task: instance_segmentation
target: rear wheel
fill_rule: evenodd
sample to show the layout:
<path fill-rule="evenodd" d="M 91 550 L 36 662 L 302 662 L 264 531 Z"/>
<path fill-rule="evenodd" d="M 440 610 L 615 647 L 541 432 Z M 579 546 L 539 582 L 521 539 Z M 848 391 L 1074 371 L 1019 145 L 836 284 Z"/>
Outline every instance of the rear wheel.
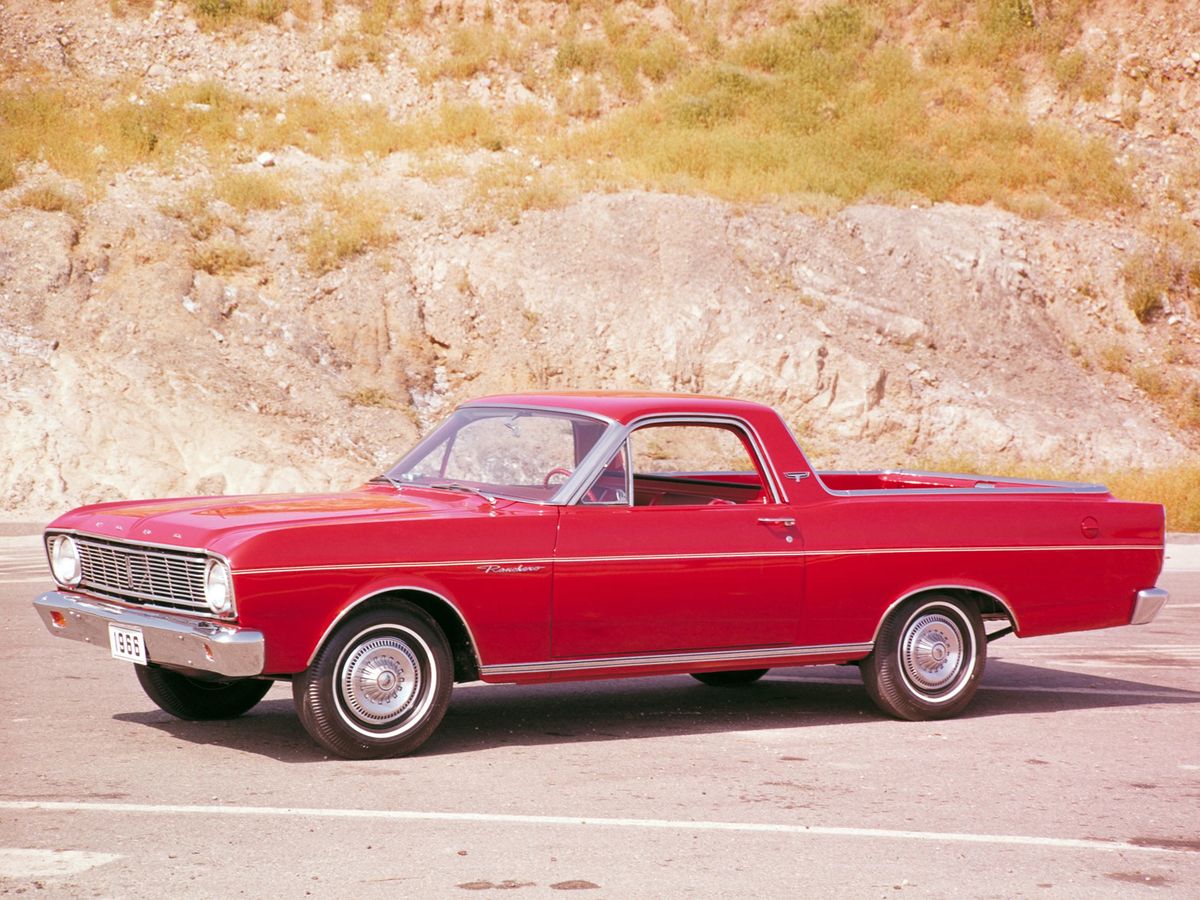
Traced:
<path fill-rule="evenodd" d="M 915 721 L 948 718 L 957 714 L 968 705 L 977 689 L 985 665 L 987 642 L 981 617 L 974 601 L 944 595 L 927 595 L 907 600 L 890 615 L 881 628 L 872 654 L 859 664 L 867 692 L 881 710 L 898 718 Z"/>
<path fill-rule="evenodd" d="M 755 669 L 752 670 L 718 671 L 698 673 L 691 673 L 691 677 L 707 685 L 720 687 L 746 685 L 756 682 L 770 670 L 766 669 Z"/>
<path fill-rule="evenodd" d="M 171 670 L 155 666 L 135 665 L 136 674 L 143 689 L 152 701 L 165 711 L 183 720 L 217 720 L 237 717 L 253 708 L 271 688 L 273 682 L 269 680 L 243 679 L 220 681 L 193 678 Z"/>
<path fill-rule="evenodd" d="M 362 759 L 400 756 L 414 751 L 434 732 L 448 705 L 453 679 L 453 667 L 448 641 L 434 620 L 420 608 L 407 604 L 391 608 L 377 608 L 352 617 L 334 632 L 306 671 L 293 678 L 293 695 L 299 719 L 314 740 L 333 753 L 346 758 Z"/>

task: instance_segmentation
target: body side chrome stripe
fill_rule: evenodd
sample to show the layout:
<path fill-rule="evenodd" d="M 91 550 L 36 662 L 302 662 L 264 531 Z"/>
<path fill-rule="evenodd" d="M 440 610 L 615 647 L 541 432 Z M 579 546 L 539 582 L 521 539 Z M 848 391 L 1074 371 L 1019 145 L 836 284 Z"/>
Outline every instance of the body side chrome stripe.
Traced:
<path fill-rule="evenodd" d="M 481 667 L 481 675 L 495 676 L 636 667 L 647 667 L 759 659 L 766 660 L 774 659 L 785 660 L 800 657 L 869 654 L 873 648 L 873 643 L 855 643 L 818 646 L 766 647 L 733 650 L 677 653 L 634 656 L 555 660 L 514 664 L 503 664 Z"/>
<path fill-rule="evenodd" d="M 495 565 L 541 564 L 546 566 L 555 562 L 554 558 L 522 558 L 518 559 L 495 559 L 432 561 L 373 563 L 350 563 L 310 566 L 273 567 L 252 569 L 234 570 L 233 575 L 253 575 L 304 572 L 362 570 L 425 569 L 454 568 Z"/>
<path fill-rule="evenodd" d="M 862 555 L 877 554 L 908 553 L 950 553 L 961 552 L 980 553 L 993 552 L 1076 551 L 1121 550 L 1141 550 L 1164 551 L 1164 544 L 1122 544 L 1100 545 L 1084 545 L 995 546 L 918 548 L 880 548 L 858 549 L 816 550 L 803 551 L 805 555 L 814 556 Z"/>
<path fill-rule="evenodd" d="M 1045 546 L 909 548 L 889 548 L 771 551 L 753 551 L 718 553 L 513 558 L 375 563 L 349 563 L 312 566 L 274 567 L 232 570 L 234 575 L 252 575 L 318 571 L 456 568 L 491 565 L 594 563 L 599 562 L 633 562 L 671 560 L 849 556 L 891 554 L 1022 552 L 1127 550 L 1162 551 L 1163 545 L 1079 545 Z"/>

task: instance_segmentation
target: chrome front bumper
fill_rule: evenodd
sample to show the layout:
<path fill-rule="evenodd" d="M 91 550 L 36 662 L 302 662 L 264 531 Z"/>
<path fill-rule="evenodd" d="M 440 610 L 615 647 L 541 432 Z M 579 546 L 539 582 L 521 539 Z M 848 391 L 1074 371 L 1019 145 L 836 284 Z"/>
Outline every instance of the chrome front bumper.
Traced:
<path fill-rule="evenodd" d="M 56 636 L 92 644 L 102 648 L 109 648 L 108 624 L 141 630 L 148 661 L 165 666 L 203 671 L 230 677 L 245 677 L 261 674 L 264 666 L 265 640 L 261 632 L 208 621 L 128 608 L 76 594 L 51 590 L 37 598 L 33 603 L 49 631 Z"/>
<path fill-rule="evenodd" d="M 1168 591 L 1158 588 L 1140 590 L 1137 594 L 1130 621 L 1131 626 L 1150 623 L 1157 615 L 1168 601 L 1170 596 Z"/>

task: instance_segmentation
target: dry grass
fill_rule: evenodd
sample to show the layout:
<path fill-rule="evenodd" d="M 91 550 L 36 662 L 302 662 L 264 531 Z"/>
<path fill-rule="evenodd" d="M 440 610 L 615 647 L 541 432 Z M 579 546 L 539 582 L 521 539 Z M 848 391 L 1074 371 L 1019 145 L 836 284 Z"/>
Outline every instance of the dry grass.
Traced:
<path fill-rule="evenodd" d="M 298 201 L 298 196 L 288 184 L 284 176 L 278 173 L 240 172 L 230 172 L 218 178 L 215 183 L 213 193 L 216 198 L 228 204 L 239 212 L 244 213 L 250 210 L 267 210 L 278 209 Z"/>
<path fill-rule="evenodd" d="M 292 4 L 287 0 L 190 0 L 189 4 L 196 21 L 206 28 L 223 28 L 246 21 L 275 22 Z"/>
<path fill-rule="evenodd" d="M 1134 383 L 1153 400 L 1173 424 L 1184 430 L 1200 432 L 1200 384 L 1193 378 L 1171 367 L 1170 363 L 1165 360 L 1161 365 L 1135 367 L 1133 374 Z"/>
<path fill-rule="evenodd" d="M 1139 253 L 1130 258 L 1124 267 L 1123 273 L 1126 289 L 1126 303 L 1137 319 L 1141 322 L 1147 322 L 1162 309 L 1162 302 L 1169 285 L 1169 279 L 1161 264 L 1161 259 L 1150 253 Z"/>
<path fill-rule="evenodd" d="M 533 209 L 544 210 L 563 206 L 571 194 L 559 174 L 537 166 L 524 159 L 506 159 L 480 170 L 475 176 L 470 197 L 486 214 L 515 223 L 523 212 Z M 481 228 L 491 223 L 483 222 Z"/>
<path fill-rule="evenodd" d="M 390 31 L 396 13 L 394 0 L 366 0 L 361 6 L 357 27 L 339 34 L 329 45 L 333 50 L 335 65 L 340 69 L 347 70 L 356 68 L 366 61 L 382 70 L 386 64 L 388 55 L 396 46 Z"/>
<path fill-rule="evenodd" d="M 384 390 L 377 388 L 362 388 L 342 395 L 344 399 L 352 406 L 379 408 L 396 408 L 400 405 Z"/>
<path fill-rule="evenodd" d="M 193 251 L 191 261 L 193 268 L 215 275 L 231 274 L 254 265 L 258 262 L 253 255 L 241 245 L 224 241 L 215 240 L 197 245 Z"/>
<path fill-rule="evenodd" d="M 1099 349 L 1097 362 L 1100 368 L 1104 371 L 1116 374 L 1129 374 L 1129 354 L 1125 346 L 1119 343 L 1113 342 L 1105 345 Z"/>
<path fill-rule="evenodd" d="M 421 68 L 421 76 L 426 82 L 439 78 L 462 80 L 497 67 L 519 65 L 520 55 L 526 50 L 526 43 L 516 40 L 511 34 L 486 21 L 478 24 L 458 26 L 450 31 L 444 52 Z"/>
<path fill-rule="evenodd" d="M 1171 468 L 1142 470 L 1128 469 L 1104 473 L 1099 480 L 1108 485 L 1115 495 L 1123 499 L 1160 503 L 1166 507 L 1168 531 L 1200 532 L 1200 465 L 1181 465 Z"/>
<path fill-rule="evenodd" d="M 952 62 L 915 69 L 909 53 L 884 40 L 884 19 L 871 5 L 835 4 L 723 49 L 719 60 L 692 67 L 660 92 L 566 140 L 565 152 L 573 158 L 612 156 L 622 161 L 629 178 L 658 189 L 704 192 L 743 202 L 796 194 L 827 194 L 849 203 L 863 198 L 900 199 L 913 196 L 975 204 L 991 201 L 1023 213 L 1040 213 L 1061 206 L 1083 214 L 1125 205 L 1132 199 L 1128 179 L 1107 145 L 1055 127 L 1030 124 L 1019 109 L 996 104 L 974 64 Z"/>
<path fill-rule="evenodd" d="M 347 259 L 371 249 L 387 246 L 395 237 L 387 222 L 391 209 L 384 199 L 368 191 L 347 190 L 343 185 L 329 190 L 324 198 L 323 209 L 310 220 L 306 229 L 305 248 L 307 262 L 314 273 L 321 274 L 331 271 Z"/>
<path fill-rule="evenodd" d="M 1155 250 L 1140 252 L 1130 257 L 1123 269 L 1126 303 L 1140 322 L 1147 323 L 1168 307 L 1177 312 L 1183 306 L 1189 307 L 1194 315 L 1200 315 L 1200 241 L 1189 224 L 1179 229 L 1176 222 L 1157 230 L 1159 239 Z"/>
<path fill-rule="evenodd" d="M 1062 54 L 1052 62 L 1052 70 L 1060 89 L 1070 97 L 1081 97 L 1090 102 L 1095 102 L 1104 98 L 1109 91 L 1113 77 L 1113 67 L 1109 64 L 1103 63 L 1091 57 L 1083 50 L 1075 49 Z"/>
<path fill-rule="evenodd" d="M 210 195 L 207 191 L 197 188 L 189 191 L 183 198 L 161 204 L 158 209 L 162 214 L 175 219 L 185 224 L 192 239 L 202 241 L 209 239 L 217 229 L 224 224 L 221 219 L 211 208 L 209 204 Z"/>
<path fill-rule="evenodd" d="M 115 99 L 104 101 L 87 89 L 70 92 L 56 88 L 0 89 L 0 156 L 13 162 L 44 161 L 64 176 L 87 181 L 143 163 L 171 164 L 182 147 L 200 148 L 216 159 L 226 159 L 239 147 L 239 121 L 252 104 L 214 84 L 180 86 L 166 92 L 142 97 L 134 91 L 122 90 Z"/>
<path fill-rule="evenodd" d="M 80 197 L 60 185 L 51 183 L 44 183 L 27 189 L 21 193 L 18 199 L 19 205 L 47 212 L 64 212 L 72 216 L 78 216 L 82 206 Z"/>
<path fill-rule="evenodd" d="M 116 16 L 124 16 L 132 12 L 144 17 L 153 9 L 155 0 L 109 0 L 109 7 L 112 13 Z"/>
<path fill-rule="evenodd" d="M 604 7 L 601 17 L 602 33 L 595 35 L 582 31 L 579 16 L 571 17 L 558 40 L 554 60 L 555 71 L 560 77 L 575 74 L 601 75 L 624 98 L 635 98 L 641 95 L 646 84 L 662 84 L 683 68 L 689 54 L 687 44 L 678 36 L 655 29 L 644 23 L 632 24 L 614 7 Z"/>
<path fill-rule="evenodd" d="M 221 168 L 288 145 L 322 158 L 373 160 L 395 152 L 519 148 L 561 163 L 599 161 L 614 184 L 710 194 L 745 202 L 826 197 L 842 204 L 859 200 L 992 202 L 1031 217 L 1066 210 L 1085 215 L 1130 204 L 1129 178 L 1106 144 L 1063 129 L 1028 123 L 1019 99 L 1021 66 L 1040 55 L 1066 90 L 1084 92 L 1105 63 L 1068 50 L 1077 35 L 1081 0 L 1031 4 L 1026 0 L 880 0 L 826 4 L 804 15 L 785 3 L 772 14 L 775 26 L 756 25 L 745 39 L 733 39 L 735 19 L 761 22 L 764 6 L 752 3 L 711 4 L 672 0 L 673 31 L 649 26 L 642 11 L 603 0 L 572 0 L 563 26 L 554 33 L 517 13 L 500 24 L 494 14 L 459 23 L 420 69 L 429 79 L 466 79 L 486 70 L 513 71 L 553 106 L 536 121 L 519 110 L 452 101 L 430 116 L 394 121 L 382 104 L 330 102 L 300 94 L 278 103 L 248 100 L 215 84 L 182 86 L 144 97 L 133 82 L 110 101 L 101 92 L 0 89 L 0 178 L 13 179 L 21 162 L 43 160 L 68 178 L 91 181 L 140 163 L 169 168 L 186 152 Z M 359 0 L 360 17 L 335 54 L 341 65 L 355 66 L 395 46 L 399 30 L 423 26 L 425 7 L 386 0 Z M 194 0 L 195 14 L 218 22 L 271 17 L 288 4 L 253 5 L 249 0 Z M 917 66 L 900 36 L 936 32 L 951 36 L 924 48 L 925 65 Z M 950 29 L 915 27 L 945 20 Z M 316 15 L 306 2 L 293 12 Z M 439 22 L 455 12 L 440 7 Z"/>
<path fill-rule="evenodd" d="M 1168 531 L 1200 532 L 1200 464 L 1185 463 L 1164 467 L 1144 469 L 1125 467 L 1118 469 L 1066 470 L 1054 464 L 1044 465 L 1032 462 L 1015 463 L 1007 460 L 956 457 L 929 462 L 923 461 L 908 467 L 932 471 L 965 472 L 992 475 L 998 477 L 1018 477 L 1100 483 L 1106 485 L 1115 497 L 1124 500 L 1158 503 L 1166 507 L 1166 527 Z"/>
<path fill-rule="evenodd" d="M 141 163 L 168 169 L 185 153 L 201 153 L 211 166 L 222 167 L 251 160 L 258 153 L 291 145 L 317 157 L 361 159 L 371 154 L 378 157 L 410 146 L 409 129 L 389 119 L 385 107 L 364 103 L 333 104 L 308 94 L 290 96 L 282 105 L 252 101 L 215 83 L 200 83 L 142 96 L 135 90 L 122 90 L 117 99 L 100 100 L 101 88 L 71 92 L 51 88 L 0 90 L 0 158 L 13 167 L 24 161 L 44 161 L 65 177 L 91 182 Z"/>

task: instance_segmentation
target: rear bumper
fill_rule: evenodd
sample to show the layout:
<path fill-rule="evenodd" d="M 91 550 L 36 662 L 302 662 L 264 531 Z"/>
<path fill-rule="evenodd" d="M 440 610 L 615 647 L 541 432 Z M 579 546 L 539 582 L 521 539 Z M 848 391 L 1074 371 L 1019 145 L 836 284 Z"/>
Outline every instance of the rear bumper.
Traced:
<path fill-rule="evenodd" d="M 204 671 L 229 677 L 246 677 L 261 674 L 264 666 L 265 638 L 261 632 L 212 622 L 129 608 L 71 593 L 51 591 L 36 598 L 34 605 L 51 635 L 109 648 L 108 624 L 141 630 L 148 661 L 168 667 Z"/>
<path fill-rule="evenodd" d="M 1131 626 L 1151 623 L 1169 599 L 1169 592 L 1159 588 L 1138 590 L 1130 621 Z"/>

